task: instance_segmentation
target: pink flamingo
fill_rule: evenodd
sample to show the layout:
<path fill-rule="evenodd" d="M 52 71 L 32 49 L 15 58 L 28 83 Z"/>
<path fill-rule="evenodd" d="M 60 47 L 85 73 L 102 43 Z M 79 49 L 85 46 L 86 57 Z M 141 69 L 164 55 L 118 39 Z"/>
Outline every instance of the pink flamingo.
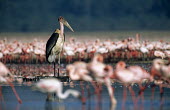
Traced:
<path fill-rule="evenodd" d="M 151 69 L 151 76 L 155 78 L 156 79 L 162 79 L 162 75 L 161 70 L 162 65 L 165 65 L 165 62 L 161 59 L 157 59 L 153 60 L 153 61 Z"/>
<path fill-rule="evenodd" d="M 154 55 L 157 57 L 161 57 L 163 59 L 166 57 L 164 52 L 160 51 L 159 52 L 158 50 L 154 52 Z"/>
<path fill-rule="evenodd" d="M 126 89 L 125 87 L 128 86 L 130 93 L 131 93 L 134 104 L 136 104 L 136 100 L 134 96 L 135 96 L 134 92 L 131 87 L 130 85 L 134 83 L 138 83 L 140 87 L 140 91 L 143 92 L 142 89 L 143 89 L 141 85 L 141 84 L 144 78 L 145 79 L 151 79 L 149 74 L 142 68 L 138 66 L 131 66 L 127 68 L 126 67 L 126 66 L 125 62 L 121 61 L 119 61 L 116 65 L 116 69 L 114 73 L 111 77 L 112 78 L 116 79 L 124 84 L 124 91 L 123 94 L 124 92 L 123 106 L 124 108 L 124 104 L 126 99 Z"/>
<path fill-rule="evenodd" d="M 161 69 L 161 73 L 163 77 L 163 79 L 167 80 L 170 84 L 170 65 L 161 65 L 163 66 L 159 69 Z"/>
<path fill-rule="evenodd" d="M 93 80 L 91 76 L 89 75 L 89 71 L 87 69 L 87 64 L 83 62 L 79 61 L 75 62 L 72 64 L 67 65 L 66 70 L 68 71 L 69 77 L 73 80 L 82 80 L 91 82 Z"/>
<path fill-rule="evenodd" d="M 38 90 L 42 92 L 49 93 L 56 93 L 59 98 L 61 99 L 65 99 L 70 95 L 72 95 L 77 98 L 80 98 L 80 93 L 78 91 L 69 89 L 70 90 L 68 90 L 63 93 L 62 94 L 63 88 L 63 86 L 61 82 L 57 79 L 41 79 L 40 81 L 35 84 L 35 88 L 32 89 Z"/>
<path fill-rule="evenodd" d="M 96 89 L 97 93 L 99 93 L 98 89 L 95 85 L 93 81 L 94 80 L 95 80 L 101 84 L 102 83 L 103 83 L 107 86 L 110 97 L 112 103 L 112 107 L 114 107 L 116 104 L 116 99 L 114 97 L 113 90 L 111 86 L 110 78 L 109 78 L 113 72 L 113 68 L 111 66 L 103 64 L 102 61 L 103 63 L 103 57 L 100 55 L 95 55 L 95 57 L 91 60 L 93 61 L 87 64 L 83 62 L 76 62 L 67 66 L 67 70 L 71 79 L 74 80 L 82 80 L 91 82 L 95 89 Z"/>
<path fill-rule="evenodd" d="M 111 107 L 114 108 L 116 107 L 117 102 L 114 96 L 114 94 L 113 89 L 111 85 L 110 76 L 112 76 L 113 72 L 113 68 L 109 65 L 105 65 L 103 62 L 103 56 L 99 55 L 101 54 L 96 54 L 98 55 L 95 55 L 91 62 L 88 65 L 88 69 L 91 73 L 91 74 L 98 83 L 100 84 L 104 83 L 106 86 L 107 87 L 111 102 Z M 98 90 L 97 88 L 96 90 Z"/>
<path fill-rule="evenodd" d="M 90 71 L 92 75 L 95 79 L 97 82 L 103 83 L 104 82 L 104 78 L 107 77 L 108 79 L 111 75 L 112 77 L 113 72 L 113 68 L 109 65 L 104 64 L 103 61 L 104 59 L 102 55 L 98 54 L 94 56 L 92 60 L 88 65 L 87 67 L 89 71 Z"/>
<path fill-rule="evenodd" d="M 115 70 L 113 75 L 110 77 L 117 80 L 123 83 L 124 87 L 123 98 L 123 106 L 122 104 L 123 108 L 124 109 L 125 109 L 124 106 L 126 99 L 126 92 L 127 94 L 126 90 L 126 86 L 128 86 L 130 93 L 131 91 L 133 101 L 135 105 L 136 100 L 135 102 L 135 98 L 134 95 L 135 95 L 133 90 L 132 90 L 130 86 L 132 83 L 136 83 L 134 81 L 135 74 L 131 71 L 125 68 L 126 66 L 125 62 L 121 61 L 119 61 L 116 65 L 116 70 Z"/>
<path fill-rule="evenodd" d="M 165 65 L 165 64 L 164 60 L 160 59 L 157 59 L 153 60 L 153 61 L 151 69 L 151 76 L 155 79 L 154 84 L 155 84 L 152 89 L 152 95 L 153 93 L 152 98 L 153 100 L 154 95 L 154 91 L 155 85 L 158 85 L 160 89 L 160 92 L 161 104 L 163 100 L 162 101 L 163 95 L 163 87 L 167 87 L 169 88 L 168 86 L 163 84 L 164 81 L 168 81 L 169 84 L 170 82 L 169 78 L 170 72 L 169 73 L 170 69 L 170 66 L 168 65 L 169 66 Z"/>
<path fill-rule="evenodd" d="M 70 80 L 81 80 L 80 83 L 80 85 L 82 89 L 82 103 L 85 103 L 86 98 L 85 100 L 84 96 L 84 89 L 83 91 L 84 87 L 82 86 L 83 84 L 82 80 L 83 81 L 92 82 L 93 80 L 93 78 L 89 75 L 89 71 L 87 69 L 87 64 L 83 62 L 79 61 L 78 61 L 76 62 L 75 62 L 72 64 L 67 65 L 66 69 L 68 74 L 70 75 L 68 76 L 72 79 Z"/>
<path fill-rule="evenodd" d="M 140 90 L 138 94 L 140 94 L 138 95 L 142 97 L 142 101 L 143 103 L 144 99 L 143 93 L 146 88 L 148 85 L 148 83 L 143 87 L 142 84 L 144 82 L 149 82 L 153 81 L 153 77 L 151 77 L 151 75 L 145 70 L 141 67 L 139 66 L 129 66 L 127 69 L 132 72 L 134 73 L 135 77 L 134 78 L 134 82 L 137 83 L 138 83 Z M 136 101 L 138 101 L 138 98 L 140 97 L 138 97 Z"/>
<path fill-rule="evenodd" d="M 22 101 L 18 95 L 15 89 L 13 83 L 12 85 L 13 77 L 13 76 L 8 69 L 4 64 L 0 62 L 0 83 L 6 83 L 10 85 L 17 99 L 20 104 L 22 103 Z M 1 94 L 0 94 L 1 97 L 3 95 Z"/>

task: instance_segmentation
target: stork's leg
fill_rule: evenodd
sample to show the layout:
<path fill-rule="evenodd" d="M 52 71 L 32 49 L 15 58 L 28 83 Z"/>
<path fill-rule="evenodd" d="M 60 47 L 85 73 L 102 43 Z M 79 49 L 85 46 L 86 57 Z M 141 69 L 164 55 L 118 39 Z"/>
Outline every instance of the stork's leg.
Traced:
<path fill-rule="evenodd" d="M 59 52 L 58 61 L 58 76 L 59 78 L 60 66 L 60 54 Z"/>

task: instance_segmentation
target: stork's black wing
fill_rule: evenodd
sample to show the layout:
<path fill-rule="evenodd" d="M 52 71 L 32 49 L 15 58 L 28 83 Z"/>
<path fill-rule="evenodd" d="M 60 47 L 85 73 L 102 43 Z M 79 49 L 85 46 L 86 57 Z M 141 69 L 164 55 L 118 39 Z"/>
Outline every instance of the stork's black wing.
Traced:
<path fill-rule="evenodd" d="M 58 39 L 59 35 L 58 33 L 53 33 L 49 39 L 48 40 L 46 44 L 46 59 L 48 62 L 48 58 L 52 50 L 52 49 L 55 45 Z"/>

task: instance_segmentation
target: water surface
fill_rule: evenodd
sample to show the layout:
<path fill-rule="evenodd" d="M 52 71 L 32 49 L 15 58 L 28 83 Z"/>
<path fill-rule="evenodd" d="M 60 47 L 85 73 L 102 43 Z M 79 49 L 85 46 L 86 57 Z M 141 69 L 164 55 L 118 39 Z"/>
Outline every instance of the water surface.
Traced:
<path fill-rule="evenodd" d="M 90 91 L 90 98 L 87 99 L 86 104 L 83 105 L 80 100 L 77 99 L 70 95 L 67 99 L 63 100 L 56 98 L 55 101 L 51 102 L 46 101 L 46 93 L 42 93 L 38 91 L 32 91 L 31 86 L 25 85 L 17 85 L 15 86 L 23 102 L 22 104 L 18 104 L 18 103 L 10 87 L 8 86 L 1 86 L 3 87 L 2 94 L 3 92 L 4 102 L 0 101 L 0 109 L 5 110 L 95 110 L 93 109 L 102 110 L 109 110 L 110 108 L 110 102 L 107 90 L 105 86 L 101 87 L 103 88 L 101 95 L 101 103 L 100 105 L 98 104 L 97 95 L 94 94 L 94 90 L 90 83 L 84 83 L 83 87 L 84 87 L 85 96 L 87 97 L 88 95 L 88 91 Z M 163 102 L 162 106 L 160 103 L 159 88 L 157 86 L 154 95 L 154 100 L 151 100 L 151 89 L 149 85 L 148 87 L 144 93 L 144 105 L 140 100 L 137 105 L 140 107 L 139 110 L 169 110 L 170 108 L 170 89 L 166 88 L 164 88 Z M 114 87 L 115 91 L 115 96 L 117 100 L 117 105 L 116 110 L 118 110 L 122 109 L 123 91 L 123 86 L 117 83 L 112 85 Z M 132 97 L 128 91 L 125 106 L 126 110 L 134 110 L 134 105 L 132 101 Z M 68 89 L 75 89 L 81 92 L 82 90 L 78 81 L 74 85 L 70 83 L 65 84 L 63 92 L 64 91 Z M 137 85 L 134 85 L 133 88 L 135 90 L 136 96 L 137 94 L 139 89 Z M 89 85 L 91 89 L 87 89 L 87 85 Z"/>

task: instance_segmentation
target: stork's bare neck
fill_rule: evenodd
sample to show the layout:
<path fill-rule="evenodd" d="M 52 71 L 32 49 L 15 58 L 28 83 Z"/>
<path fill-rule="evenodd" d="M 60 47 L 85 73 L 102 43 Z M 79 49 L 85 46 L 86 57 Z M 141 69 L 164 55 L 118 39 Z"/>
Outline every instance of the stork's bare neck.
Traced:
<path fill-rule="evenodd" d="M 64 33 L 64 25 L 61 21 L 60 23 L 60 33 L 63 37 Z"/>

